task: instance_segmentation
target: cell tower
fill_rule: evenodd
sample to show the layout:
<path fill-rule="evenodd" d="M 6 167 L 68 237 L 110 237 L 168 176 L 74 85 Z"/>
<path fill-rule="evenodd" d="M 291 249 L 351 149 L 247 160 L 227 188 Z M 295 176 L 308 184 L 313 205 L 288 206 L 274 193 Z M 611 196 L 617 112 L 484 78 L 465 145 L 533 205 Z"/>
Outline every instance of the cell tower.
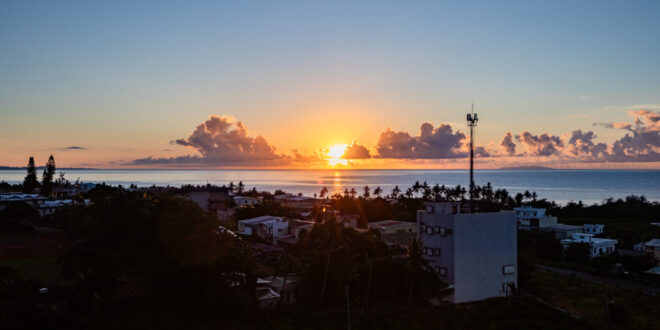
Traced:
<path fill-rule="evenodd" d="M 469 190 L 470 200 L 470 206 L 471 212 L 474 212 L 474 186 L 475 188 L 474 179 L 474 145 L 475 129 L 477 125 L 478 119 L 477 114 L 474 113 L 474 106 L 472 103 L 471 109 L 471 113 L 467 115 L 467 122 L 470 129 L 470 182 Z"/>

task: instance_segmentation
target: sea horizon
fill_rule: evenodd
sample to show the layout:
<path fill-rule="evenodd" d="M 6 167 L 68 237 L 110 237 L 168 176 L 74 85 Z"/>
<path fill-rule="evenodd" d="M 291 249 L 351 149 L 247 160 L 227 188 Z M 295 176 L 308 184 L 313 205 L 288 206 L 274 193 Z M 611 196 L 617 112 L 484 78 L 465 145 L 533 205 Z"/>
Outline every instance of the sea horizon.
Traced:
<path fill-rule="evenodd" d="M 61 169 L 67 180 L 128 186 L 148 187 L 153 185 L 179 187 L 185 185 L 200 185 L 211 184 L 220 186 L 242 181 L 246 188 L 272 192 L 279 190 L 309 196 L 317 195 L 323 187 L 327 187 L 331 194 L 352 189 L 361 192 L 364 186 L 381 187 L 386 195 L 396 186 L 403 189 L 413 185 L 416 181 L 449 186 L 469 186 L 469 170 L 464 169 L 265 169 L 75 169 L 69 170 Z M 494 189 L 506 189 L 512 194 L 528 191 L 537 193 L 540 199 L 544 198 L 562 204 L 581 201 L 586 204 L 600 203 L 609 198 L 619 199 L 631 195 L 645 196 L 649 201 L 660 201 L 660 170 L 625 169 L 478 169 L 475 172 L 475 185 L 485 185 L 490 182 Z M 0 170 L 0 180 L 13 184 L 22 183 L 24 172 L 17 170 Z"/>

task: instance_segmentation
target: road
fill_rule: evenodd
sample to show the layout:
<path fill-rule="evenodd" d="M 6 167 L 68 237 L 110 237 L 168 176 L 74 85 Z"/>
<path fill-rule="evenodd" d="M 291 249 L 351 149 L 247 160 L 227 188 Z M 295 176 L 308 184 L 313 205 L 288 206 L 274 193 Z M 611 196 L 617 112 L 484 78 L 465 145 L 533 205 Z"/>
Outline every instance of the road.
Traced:
<path fill-rule="evenodd" d="M 645 294 L 654 296 L 656 295 L 660 295 L 660 289 L 652 286 L 629 279 L 615 278 L 604 277 L 593 275 L 588 273 L 554 267 L 538 264 L 536 264 L 537 269 L 558 273 L 564 275 L 574 276 L 590 282 L 604 284 L 614 285 L 640 291 Z"/>

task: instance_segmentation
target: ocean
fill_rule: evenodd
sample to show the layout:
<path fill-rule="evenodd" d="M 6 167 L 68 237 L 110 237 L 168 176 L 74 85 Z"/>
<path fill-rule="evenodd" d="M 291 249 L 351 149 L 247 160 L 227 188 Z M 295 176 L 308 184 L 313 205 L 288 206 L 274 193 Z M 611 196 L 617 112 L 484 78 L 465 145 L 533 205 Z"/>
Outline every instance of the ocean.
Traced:
<path fill-rule="evenodd" d="M 327 187 L 331 193 L 353 188 L 361 193 L 365 184 L 373 188 L 379 186 L 388 194 L 397 185 L 404 191 L 416 181 L 452 186 L 458 185 L 469 186 L 468 171 L 464 170 L 245 170 L 65 170 L 65 178 L 71 181 L 79 180 L 84 182 L 105 183 L 114 185 L 165 186 L 180 186 L 185 184 L 202 185 L 208 183 L 218 185 L 243 182 L 248 189 L 255 187 L 259 190 L 274 191 L 278 189 L 310 196 L 317 195 L 323 186 Z M 660 201 L 660 170 L 475 170 L 475 183 L 480 186 L 490 182 L 495 189 L 504 188 L 513 194 L 527 190 L 536 191 L 539 197 L 565 204 L 570 201 L 582 201 L 587 204 L 600 203 L 607 198 L 622 198 L 631 194 L 642 195 L 653 201 Z M 25 170 L 0 170 L 0 180 L 15 184 L 23 181 Z"/>

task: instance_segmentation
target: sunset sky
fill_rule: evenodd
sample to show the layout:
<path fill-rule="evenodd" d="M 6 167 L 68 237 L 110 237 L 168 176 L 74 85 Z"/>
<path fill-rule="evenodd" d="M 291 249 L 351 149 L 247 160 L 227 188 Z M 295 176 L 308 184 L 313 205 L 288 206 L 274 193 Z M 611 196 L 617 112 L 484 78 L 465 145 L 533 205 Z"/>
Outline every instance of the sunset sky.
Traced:
<path fill-rule="evenodd" d="M 478 166 L 485 168 L 531 165 L 570 168 L 660 168 L 660 2 L 656 1 L 427 1 L 257 1 L 229 3 L 216 1 L 107 1 L 0 1 L 0 166 L 24 166 L 31 155 L 42 165 L 52 153 L 59 166 L 110 168 L 220 168 L 224 167 L 315 168 L 465 168 L 469 133 L 465 118 L 473 101 L 480 120 L 477 128 Z"/>

